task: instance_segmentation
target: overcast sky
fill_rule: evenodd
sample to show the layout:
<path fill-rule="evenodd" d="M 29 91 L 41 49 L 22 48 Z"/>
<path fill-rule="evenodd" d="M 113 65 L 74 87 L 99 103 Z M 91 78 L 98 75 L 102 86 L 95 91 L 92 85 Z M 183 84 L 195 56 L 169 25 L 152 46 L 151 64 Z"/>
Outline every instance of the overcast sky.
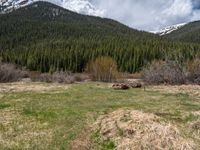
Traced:
<path fill-rule="evenodd" d="M 64 5 L 65 8 L 78 12 L 87 14 L 92 15 L 98 15 L 104 17 L 111 18 L 119 21 L 131 27 L 136 28 L 141 30 L 152 31 L 159 30 L 167 26 L 188 22 L 196 20 L 200 20 L 200 0 L 49 0 L 47 1 L 52 1 L 60 5 Z M 87 12 L 87 7 L 88 1 L 93 4 L 94 11 Z"/>
<path fill-rule="evenodd" d="M 157 30 L 170 25 L 181 23 L 188 22 L 196 20 L 200 20 L 200 0 L 91 0 L 98 9 L 104 10 L 104 16 L 107 17 L 115 19 L 132 27 L 139 29 L 150 31 Z"/>

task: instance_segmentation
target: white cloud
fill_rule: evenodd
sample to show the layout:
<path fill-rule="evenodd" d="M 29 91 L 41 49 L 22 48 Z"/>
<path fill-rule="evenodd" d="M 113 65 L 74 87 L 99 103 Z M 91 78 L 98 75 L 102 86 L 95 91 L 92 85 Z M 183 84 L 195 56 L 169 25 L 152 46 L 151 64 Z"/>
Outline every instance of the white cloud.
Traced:
<path fill-rule="evenodd" d="M 193 21 L 194 20 L 200 20 L 200 10 L 195 10 L 193 13 L 191 20 Z"/>
<path fill-rule="evenodd" d="M 196 20 L 200 20 L 200 0 L 46 0 L 53 2 L 66 8 L 80 13 L 98 16 L 106 17 L 114 19 L 119 21 L 131 27 L 143 30 L 149 31 L 158 30 L 167 26 Z"/>
<path fill-rule="evenodd" d="M 93 2 L 98 8 L 106 10 L 104 16 L 107 17 L 115 19 L 132 27 L 144 30 L 156 30 L 162 28 L 166 26 L 175 24 L 179 23 L 188 22 L 200 19 L 200 0 L 93 0 Z"/>
<path fill-rule="evenodd" d="M 192 5 L 191 1 L 189 0 L 174 0 L 171 4 L 169 8 L 164 9 L 163 14 L 169 16 L 178 16 L 182 17 L 186 16 L 191 14 L 189 13 L 191 13 L 193 8 Z"/>

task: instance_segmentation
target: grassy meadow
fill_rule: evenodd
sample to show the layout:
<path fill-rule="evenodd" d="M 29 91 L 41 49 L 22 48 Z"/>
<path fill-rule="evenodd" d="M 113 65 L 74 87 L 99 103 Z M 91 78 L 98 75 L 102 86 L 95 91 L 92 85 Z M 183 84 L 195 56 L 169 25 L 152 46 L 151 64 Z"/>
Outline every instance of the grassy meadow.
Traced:
<path fill-rule="evenodd" d="M 90 82 L 68 85 L 41 83 L 22 83 L 5 84 L 0 84 L 0 149 L 49 149 L 47 150 L 56 149 L 115 149 L 116 145 L 111 141 L 101 141 L 97 132 L 92 129 L 95 120 L 100 116 L 119 109 L 128 109 L 141 111 L 147 113 L 152 113 L 160 117 L 162 121 L 175 125 L 180 130 L 182 135 L 193 140 L 196 144 L 200 143 L 199 128 L 190 128 L 190 124 L 198 120 L 200 116 L 200 95 L 198 92 L 200 88 L 188 90 L 188 87 L 183 88 L 175 87 L 167 88 L 163 87 L 159 88 L 151 86 L 149 87 L 138 89 L 132 89 L 124 91 L 111 89 L 111 84 L 104 83 Z M 199 116 L 194 113 L 199 114 Z"/>

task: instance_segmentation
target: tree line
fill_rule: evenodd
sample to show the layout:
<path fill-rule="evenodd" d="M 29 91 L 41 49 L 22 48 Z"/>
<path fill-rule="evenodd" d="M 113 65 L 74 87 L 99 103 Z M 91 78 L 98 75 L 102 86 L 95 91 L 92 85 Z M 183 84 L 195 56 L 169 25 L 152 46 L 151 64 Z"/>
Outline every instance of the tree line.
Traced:
<path fill-rule="evenodd" d="M 8 49 L 0 51 L 0 56 L 4 62 L 11 62 L 22 66 L 26 66 L 28 69 L 33 70 L 44 72 L 53 72 L 61 70 L 66 71 L 79 72 L 83 72 L 88 62 L 95 59 L 100 56 L 108 56 L 113 58 L 117 62 L 118 70 L 125 72 L 136 72 L 141 70 L 143 66 L 155 59 L 160 60 L 176 60 L 181 63 L 194 58 L 200 56 L 200 45 L 196 44 L 190 44 L 178 43 L 155 41 L 138 41 L 112 40 L 110 41 L 106 40 L 102 40 L 98 41 L 94 39 L 78 39 L 73 40 L 61 41 L 54 42 L 50 42 L 46 41 L 36 45 L 32 45 L 28 47 L 17 49 Z"/>

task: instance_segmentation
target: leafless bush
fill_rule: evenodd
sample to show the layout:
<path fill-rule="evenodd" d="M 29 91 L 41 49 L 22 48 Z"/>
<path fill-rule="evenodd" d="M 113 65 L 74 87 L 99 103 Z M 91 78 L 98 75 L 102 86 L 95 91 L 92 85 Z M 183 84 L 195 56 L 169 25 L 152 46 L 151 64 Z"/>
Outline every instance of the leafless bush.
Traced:
<path fill-rule="evenodd" d="M 44 74 L 40 74 L 37 80 L 37 77 L 35 81 L 39 80 L 41 82 L 45 82 L 49 83 L 52 82 L 52 75 L 51 75 L 47 73 L 42 73 Z"/>
<path fill-rule="evenodd" d="M 183 84 L 186 82 L 186 78 L 185 74 L 183 70 L 183 67 L 175 62 L 171 61 L 153 61 L 151 64 L 147 65 L 147 66 L 143 71 L 143 75 L 144 79 L 147 83 L 154 84 L 163 84 L 161 83 L 170 84 Z"/>
<path fill-rule="evenodd" d="M 0 81 L 1 83 L 12 82 L 19 81 L 19 80 L 28 76 L 27 72 L 22 70 L 18 68 L 17 67 L 17 66 L 13 64 L 1 63 L 0 61 Z"/>
<path fill-rule="evenodd" d="M 66 72 L 60 71 L 62 72 L 56 72 L 52 74 L 46 73 L 41 74 L 35 73 L 31 76 L 31 80 L 33 81 L 46 82 L 50 83 L 53 82 L 60 83 L 71 84 L 75 82 L 80 82 L 88 79 L 89 78 L 88 75 L 84 74 L 77 74 L 79 73 L 73 74 L 75 73 Z"/>
<path fill-rule="evenodd" d="M 189 65 L 187 66 L 188 68 L 188 80 L 193 83 L 196 84 L 200 84 L 200 59 L 196 59 L 194 60 L 187 64 Z"/>
<path fill-rule="evenodd" d="M 117 64 L 112 58 L 108 57 L 98 57 L 97 59 L 90 62 L 88 64 L 86 68 L 86 71 L 92 75 L 93 80 L 97 81 L 110 82 L 114 81 L 118 78 L 117 77 L 119 74 L 117 70 Z"/>
<path fill-rule="evenodd" d="M 71 73 L 63 72 L 56 72 L 52 75 L 53 81 L 54 82 L 63 83 L 70 84 L 75 82 L 75 78 Z"/>
<path fill-rule="evenodd" d="M 90 80 L 90 76 L 88 74 L 82 73 L 77 73 L 73 74 L 73 75 L 75 79 L 75 81 L 79 82 L 87 80 Z"/>

